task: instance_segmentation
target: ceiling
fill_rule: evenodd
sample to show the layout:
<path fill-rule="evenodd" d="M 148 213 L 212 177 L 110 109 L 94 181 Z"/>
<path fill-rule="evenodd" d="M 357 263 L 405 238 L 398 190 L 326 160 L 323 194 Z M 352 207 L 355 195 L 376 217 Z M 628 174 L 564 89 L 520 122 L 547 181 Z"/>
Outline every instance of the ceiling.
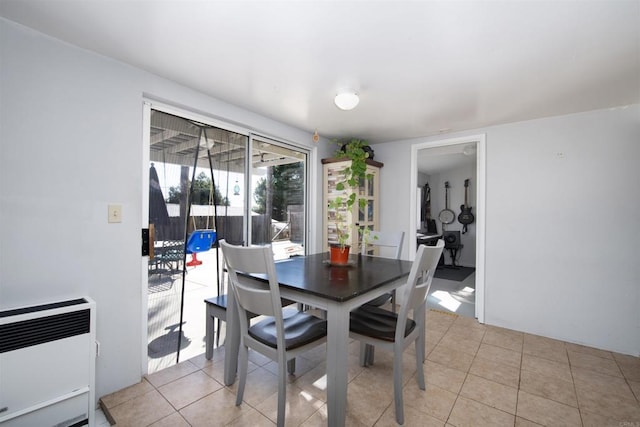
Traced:
<path fill-rule="evenodd" d="M 132 65 L 227 102 L 309 132 L 317 130 L 322 137 L 359 137 L 375 143 L 441 134 L 504 123 L 638 103 L 640 99 L 640 1 L 369 1 L 277 1 L 128 0 L 0 0 L 0 16 L 67 42 Z M 351 86 L 360 94 L 360 104 L 352 111 L 340 111 L 332 102 L 337 90 Z"/>

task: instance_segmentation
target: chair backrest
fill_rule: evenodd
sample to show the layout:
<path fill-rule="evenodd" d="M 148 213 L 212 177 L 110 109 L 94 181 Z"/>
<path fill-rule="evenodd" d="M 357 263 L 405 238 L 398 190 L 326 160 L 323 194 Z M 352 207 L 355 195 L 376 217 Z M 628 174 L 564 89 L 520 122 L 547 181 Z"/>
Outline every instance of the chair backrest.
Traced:
<path fill-rule="evenodd" d="M 282 308 L 279 288 L 271 246 L 249 247 L 230 245 L 224 239 L 219 242 L 228 271 L 229 287 L 234 293 L 239 314 L 241 330 L 245 335 L 249 328 L 247 313 L 257 315 L 274 316 L 277 330 L 283 330 Z M 259 274 L 268 279 L 266 283 L 238 273 L 253 274 Z M 284 348 L 284 338 L 278 333 L 278 347 Z"/>
<path fill-rule="evenodd" d="M 402 319 L 402 328 L 398 330 L 404 331 L 404 325 L 410 311 L 419 307 L 425 303 L 438 262 L 445 245 L 444 240 L 439 239 L 435 246 L 420 245 L 410 271 L 407 283 L 404 287 L 404 301 L 399 312 L 398 319 Z"/>
<path fill-rule="evenodd" d="M 404 236 L 404 231 L 390 232 L 383 232 L 370 230 L 363 240 L 361 253 L 363 255 L 367 255 L 369 246 L 387 247 L 391 248 L 395 251 L 393 257 L 399 260 L 402 249 L 402 245 Z"/>

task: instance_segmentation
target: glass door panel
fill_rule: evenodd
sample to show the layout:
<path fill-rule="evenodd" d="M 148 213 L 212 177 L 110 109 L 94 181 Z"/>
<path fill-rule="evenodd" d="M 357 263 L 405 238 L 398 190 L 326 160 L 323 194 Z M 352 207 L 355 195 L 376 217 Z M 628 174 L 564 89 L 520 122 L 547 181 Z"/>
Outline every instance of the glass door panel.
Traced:
<path fill-rule="evenodd" d="M 204 352 L 205 318 L 204 299 L 217 295 L 220 284 L 221 253 L 215 245 L 209 250 L 195 254 L 185 254 L 185 241 L 195 230 L 216 229 L 217 237 L 241 245 L 245 240 L 245 202 L 234 187 L 245 181 L 245 160 L 248 147 L 248 136 L 152 109 L 150 122 L 149 209 L 149 225 L 153 229 L 154 255 L 149 259 L 147 304 L 148 308 L 147 330 L 148 338 L 148 374 L 152 373 Z"/>
<path fill-rule="evenodd" d="M 250 199 L 251 213 L 250 231 L 251 243 L 257 245 L 272 244 L 275 259 L 284 259 L 292 256 L 305 254 L 306 237 L 307 153 L 301 150 L 264 137 L 251 136 L 251 195 Z"/>

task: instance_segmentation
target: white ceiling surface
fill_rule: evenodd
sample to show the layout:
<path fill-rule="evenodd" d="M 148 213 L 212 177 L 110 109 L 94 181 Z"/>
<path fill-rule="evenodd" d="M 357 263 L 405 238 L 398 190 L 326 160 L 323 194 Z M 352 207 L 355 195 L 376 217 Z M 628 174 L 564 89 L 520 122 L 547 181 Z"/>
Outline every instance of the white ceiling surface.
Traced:
<path fill-rule="evenodd" d="M 477 128 L 504 123 L 638 103 L 640 99 L 640 1 L 341 1 L 268 1 L 40 0 L 0 0 L 0 16 L 79 46 L 122 61 L 246 109 L 327 138 L 356 136 L 377 143 Z M 353 87 L 361 96 L 360 104 L 352 111 L 340 111 L 333 103 L 334 94 L 342 87 Z"/>

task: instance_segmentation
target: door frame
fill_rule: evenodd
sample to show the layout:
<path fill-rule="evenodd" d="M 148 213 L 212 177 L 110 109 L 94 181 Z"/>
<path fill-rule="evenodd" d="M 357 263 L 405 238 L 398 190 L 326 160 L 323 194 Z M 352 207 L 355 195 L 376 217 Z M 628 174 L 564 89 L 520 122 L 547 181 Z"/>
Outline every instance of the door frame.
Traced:
<path fill-rule="evenodd" d="M 485 265 L 486 203 L 486 134 L 477 134 L 468 136 L 435 140 L 416 144 L 411 146 L 410 189 L 416 189 L 418 176 L 417 161 L 419 151 L 425 149 L 455 145 L 476 144 L 476 175 L 475 179 L 476 187 L 476 205 L 475 209 L 476 241 L 475 280 L 476 288 L 475 315 L 480 323 L 484 323 L 485 313 L 484 307 L 485 297 Z M 409 247 L 410 253 L 415 253 L 417 246 L 415 233 L 418 228 L 417 207 L 417 202 L 414 190 L 411 190 L 409 229 L 413 234 L 409 239 Z"/>

